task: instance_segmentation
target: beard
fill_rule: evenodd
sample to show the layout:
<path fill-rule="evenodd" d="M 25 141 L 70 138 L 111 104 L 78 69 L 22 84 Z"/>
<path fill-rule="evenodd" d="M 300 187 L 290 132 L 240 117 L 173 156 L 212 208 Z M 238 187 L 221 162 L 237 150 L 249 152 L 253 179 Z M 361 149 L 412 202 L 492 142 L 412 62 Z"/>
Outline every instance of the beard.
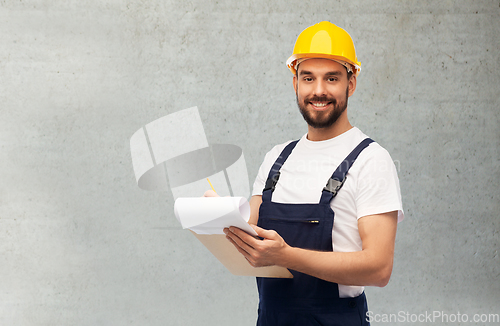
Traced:
<path fill-rule="evenodd" d="M 339 102 L 334 98 L 324 96 L 324 97 L 313 96 L 307 97 L 301 102 L 298 98 L 298 94 L 296 93 L 297 100 L 297 104 L 304 119 L 308 125 L 314 128 L 327 128 L 333 125 L 347 108 L 348 96 L 348 89 L 347 87 L 346 92 L 345 100 Z M 307 109 L 307 104 L 310 102 L 328 102 L 333 105 L 333 109 L 326 111 L 315 111 L 314 113 L 310 110 Z"/>

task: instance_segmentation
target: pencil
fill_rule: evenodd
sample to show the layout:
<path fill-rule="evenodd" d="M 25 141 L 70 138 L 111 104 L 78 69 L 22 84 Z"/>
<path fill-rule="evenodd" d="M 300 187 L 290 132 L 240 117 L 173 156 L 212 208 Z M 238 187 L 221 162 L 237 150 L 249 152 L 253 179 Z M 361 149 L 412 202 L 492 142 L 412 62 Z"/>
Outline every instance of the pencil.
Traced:
<path fill-rule="evenodd" d="M 207 180 L 211 187 L 214 192 L 215 194 L 216 192 L 214 188 L 209 179 L 208 177 Z"/>

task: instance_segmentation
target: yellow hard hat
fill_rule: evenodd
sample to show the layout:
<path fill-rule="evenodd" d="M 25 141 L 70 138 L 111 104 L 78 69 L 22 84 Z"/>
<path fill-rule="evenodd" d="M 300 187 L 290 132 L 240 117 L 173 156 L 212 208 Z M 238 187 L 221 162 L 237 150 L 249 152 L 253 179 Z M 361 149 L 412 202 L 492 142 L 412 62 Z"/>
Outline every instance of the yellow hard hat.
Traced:
<path fill-rule="evenodd" d="M 305 59 L 314 58 L 322 58 L 334 60 L 344 65 L 357 76 L 361 69 L 361 64 L 357 59 L 354 45 L 351 37 L 345 30 L 327 21 L 323 21 L 307 28 L 299 35 L 295 44 L 292 56 L 288 59 L 286 63 L 289 69 L 295 74 L 297 65 Z"/>

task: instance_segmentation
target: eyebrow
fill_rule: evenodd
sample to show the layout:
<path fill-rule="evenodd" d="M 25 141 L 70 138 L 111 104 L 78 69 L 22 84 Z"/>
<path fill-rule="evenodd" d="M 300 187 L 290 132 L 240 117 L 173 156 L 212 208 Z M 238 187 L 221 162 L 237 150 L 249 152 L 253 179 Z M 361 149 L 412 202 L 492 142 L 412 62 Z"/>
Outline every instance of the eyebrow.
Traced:
<path fill-rule="evenodd" d="M 331 71 L 326 73 L 325 72 L 325 76 L 341 76 L 342 74 L 342 72 L 340 71 Z M 305 75 L 313 75 L 313 73 L 309 71 L 303 70 L 299 73 L 300 76 Z"/>

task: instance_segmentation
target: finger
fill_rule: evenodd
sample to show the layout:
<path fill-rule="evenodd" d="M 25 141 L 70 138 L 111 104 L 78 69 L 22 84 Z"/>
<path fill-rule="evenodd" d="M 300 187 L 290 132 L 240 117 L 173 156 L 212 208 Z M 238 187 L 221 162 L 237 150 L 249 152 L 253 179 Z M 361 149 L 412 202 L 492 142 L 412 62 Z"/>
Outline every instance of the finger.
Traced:
<path fill-rule="evenodd" d="M 277 233 L 273 230 L 267 230 L 255 225 L 251 225 L 251 226 L 257 233 L 260 237 L 268 239 L 272 239 L 276 238 Z"/>
<path fill-rule="evenodd" d="M 238 244 L 231 236 L 227 234 L 226 237 L 227 238 L 229 242 L 231 242 L 236 249 L 248 260 L 248 257 L 250 257 L 249 253 Z"/>
<path fill-rule="evenodd" d="M 254 249 L 253 248 L 247 241 L 249 240 L 247 239 L 243 239 L 241 238 L 246 236 L 245 235 L 249 236 L 247 233 L 238 228 L 231 227 L 228 229 L 224 229 L 225 233 L 226 233 L 226 237 L 228 237 L 238 246 L 250 254 L 250 250 Z"/>
<path fill-rule="evenodd" d="M 227 236 L 226 237 L 234 246 L 238 251 L 238 252 L 242 254 L 243 256 L 251 266 L 255 267 L 259 267 L 258 266 L 254 260 L 253 256 L 248 252 L 237 244 L 231 237 Z"/>
<path fill-rule="evenodd" d="M 244 242 L 250 247 L 252 248 L 256 248 L 257 242 L 256 244 L 257 239 L 253 236 L 242 230 L 236 227 L 229 227 L 229 231 L 232 233 Z"/>
<path fill-rule="evenodd" d="M 249 264 L 253 267 L 258 267 L 254 262 L 250 261 L 250 259 L 249 258 L 245 256 L 245 258 Z"/>
<path fill-rule="evenodd" d="M 211 190 L 207 190 L 204 194 L 203 197 L 220 197 L 216 192 L 210 189 Z"/>

